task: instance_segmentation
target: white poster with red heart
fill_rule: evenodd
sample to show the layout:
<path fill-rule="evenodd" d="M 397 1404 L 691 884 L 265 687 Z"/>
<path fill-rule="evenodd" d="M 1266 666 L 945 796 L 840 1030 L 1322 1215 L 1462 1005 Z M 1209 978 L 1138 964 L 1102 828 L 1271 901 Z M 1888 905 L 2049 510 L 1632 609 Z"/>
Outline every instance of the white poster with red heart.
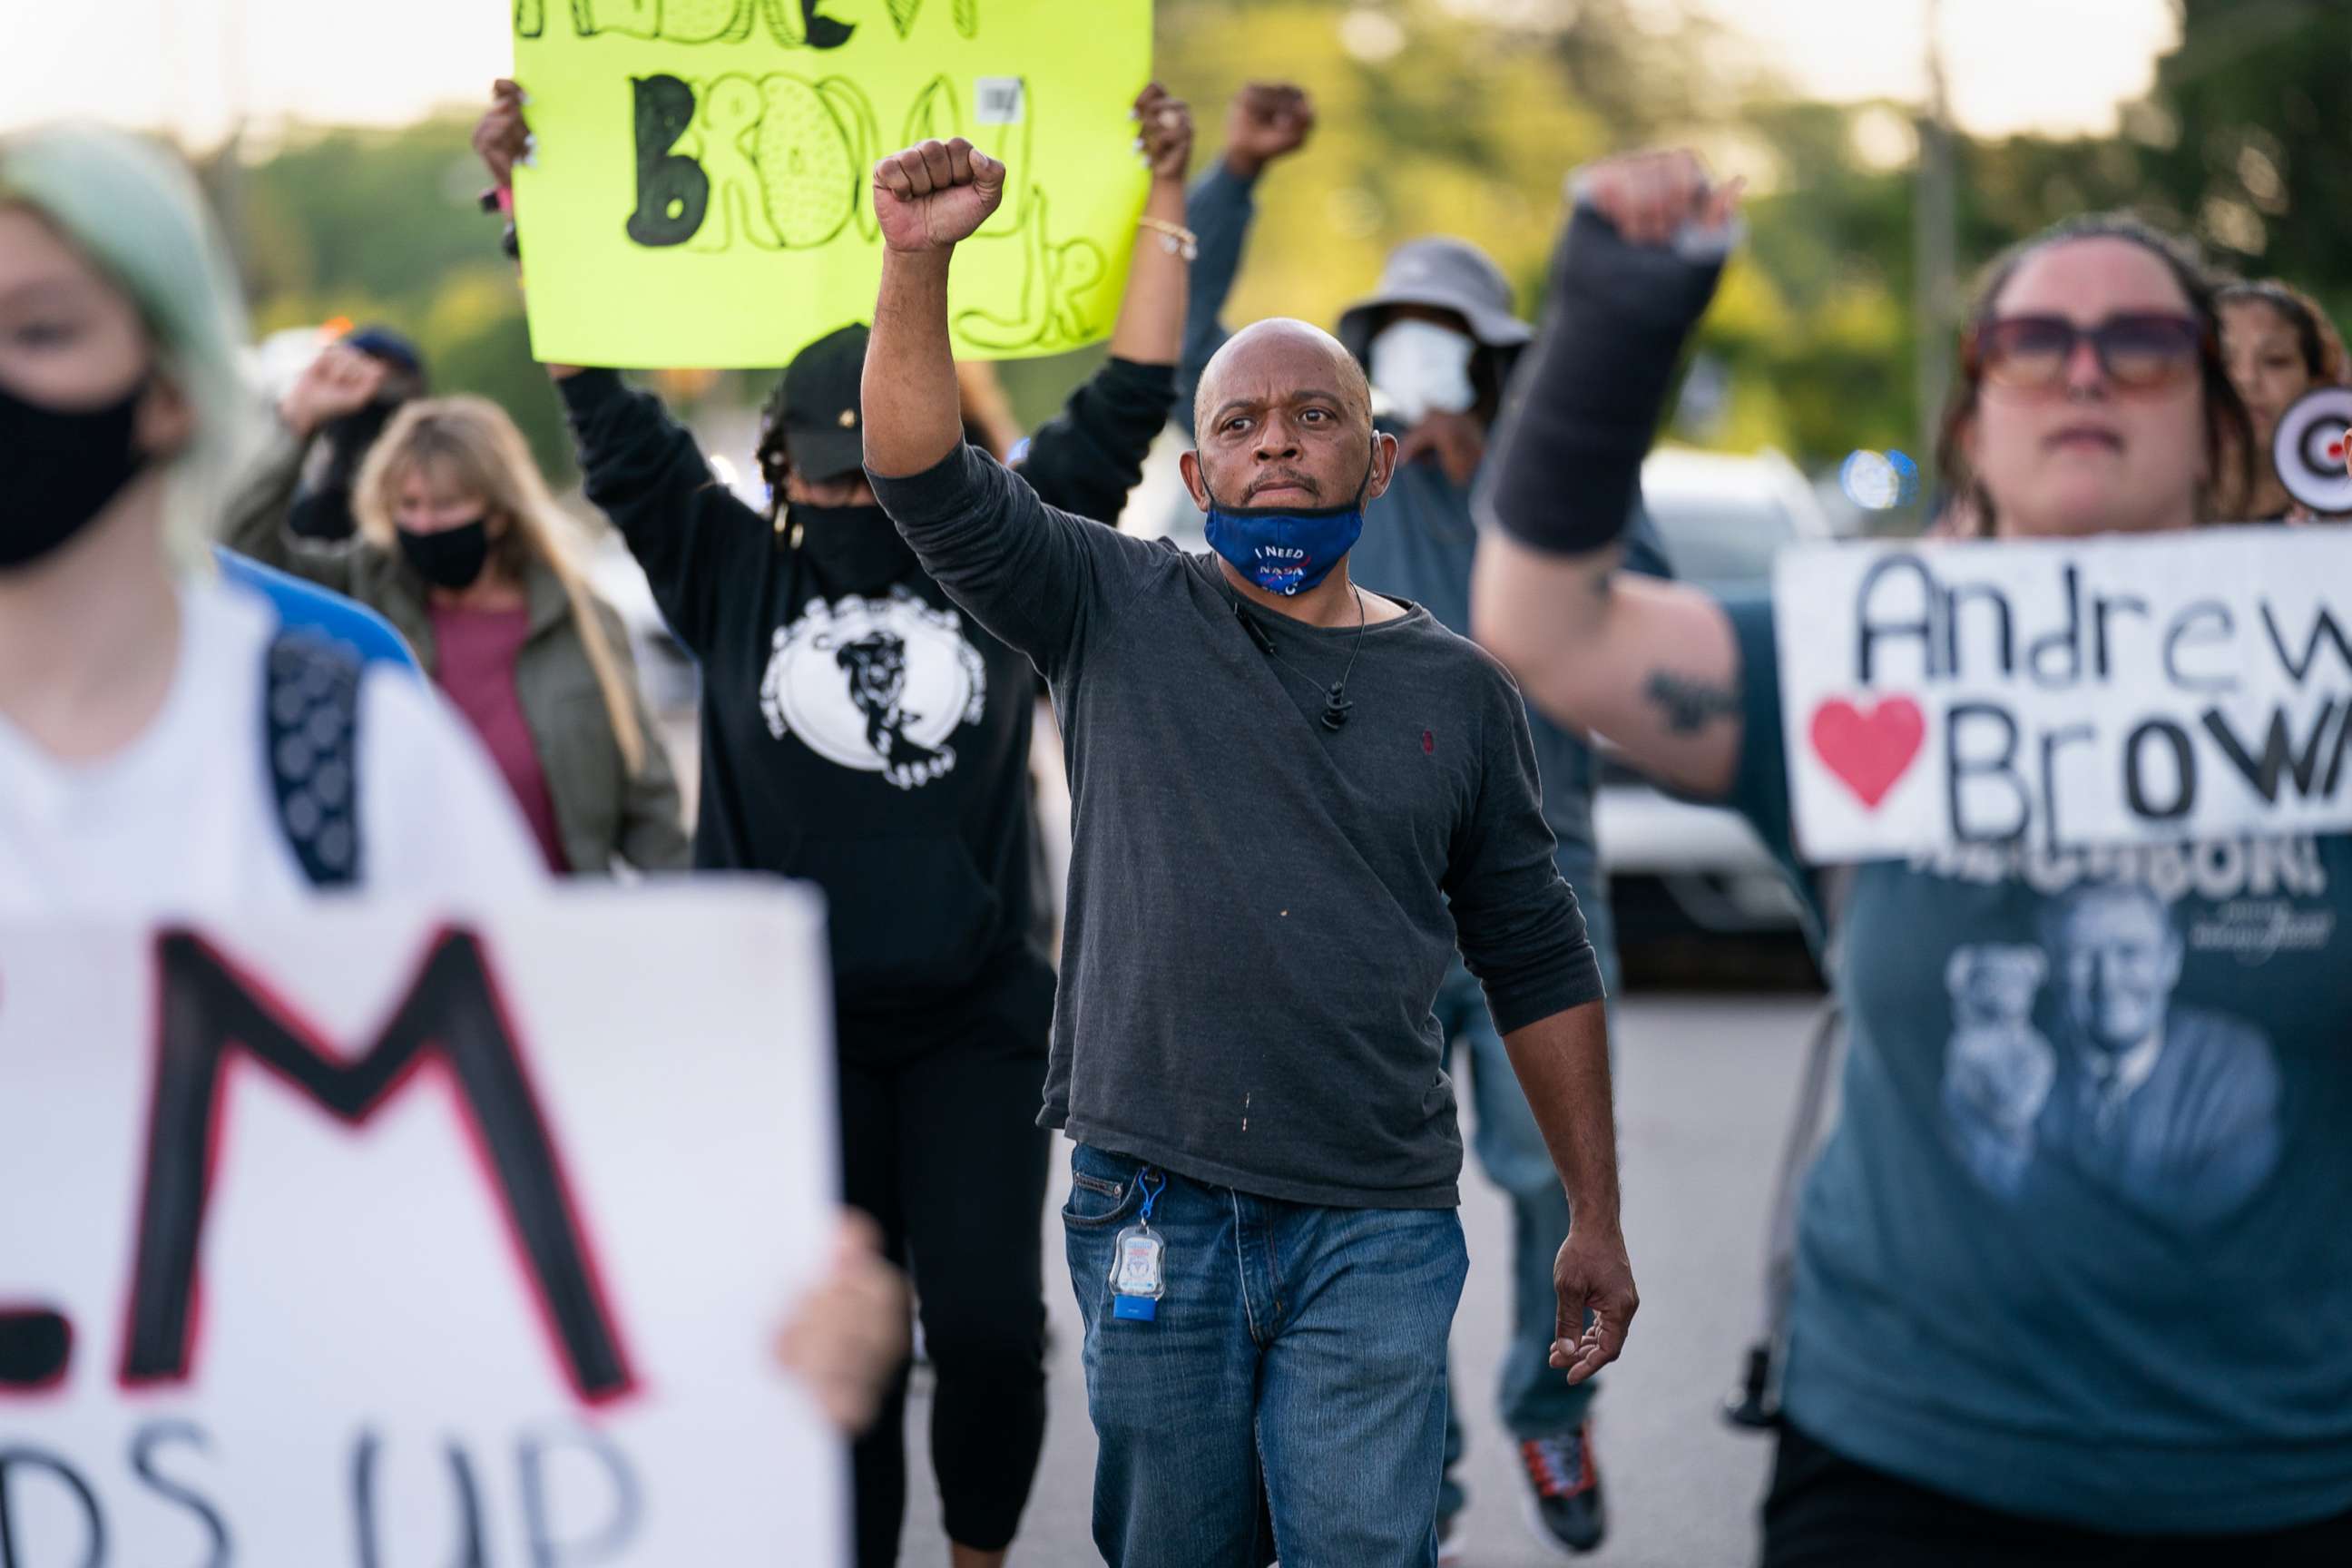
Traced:
<path fill-rule="evenodd" d="M 2326 528 L 2230 527 L 2160 538 L 1814 545 L 1782 552 L 1773 580 L 1781 696 L 1797 845 L 1807 860 L 1826 863 L 1910 857 L 1981 844 L 2046 849 L 2352 829 L 2352 531 Z"/>
<path fill-rule="evenodd" d="M 669 1568 L 680 1564 L 838 1564 L 847 1558 L 842 1444 L 772 1349 L 798 1297 L 827 1264 L 835 1222 L 829 971 L 819 901 L 798 888 L 597 890 L 466 915 L 347 901 L 306 911 L 142 923 L 0 922 L 0 1563 L 380 1568 L 406 1563 Z"/>

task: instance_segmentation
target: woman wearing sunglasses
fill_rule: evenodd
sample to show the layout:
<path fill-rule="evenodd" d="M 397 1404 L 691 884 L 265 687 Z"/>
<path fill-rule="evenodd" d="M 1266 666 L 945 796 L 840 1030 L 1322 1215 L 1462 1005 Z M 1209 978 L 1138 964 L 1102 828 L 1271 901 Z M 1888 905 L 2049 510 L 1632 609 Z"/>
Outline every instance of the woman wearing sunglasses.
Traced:
<path fill-rule="evenodd" d="M 1762 1516 L 1767 1565 L 2352 1563 L 2352 840 L 2342 837 L 2080 854 L 2020 851 L 1862 865 L 1843 897 L 1834 982 L 1849 1031 L 1839 1124 L 1815 1161 L 1801 1202 L 1776 1468 Z M 1556 267 L 1551 312 L 1492 459 L 1474 609 L 1479 633 L 1556 718 L 1602 733 L 1656 776 L 1741 810 L 1794 869 L 1776 638 L 1823 630 L 1776 625 L 1771 606 L 1617 573 L 1617 534 L 1682 343 L 1711 296 L 1731 205 L 1688 154 L 1647 154 L 1590 170 Z M 2039 236 L 1995 265 L 1971 317 L 1943 447 L 1978 532 L 1997 542 L 2190 530 L 2249 448 L 2247 416 L 2221 362 L 2211 283 L 2167 237 L 2125 220 L 2084 219 Z"/>

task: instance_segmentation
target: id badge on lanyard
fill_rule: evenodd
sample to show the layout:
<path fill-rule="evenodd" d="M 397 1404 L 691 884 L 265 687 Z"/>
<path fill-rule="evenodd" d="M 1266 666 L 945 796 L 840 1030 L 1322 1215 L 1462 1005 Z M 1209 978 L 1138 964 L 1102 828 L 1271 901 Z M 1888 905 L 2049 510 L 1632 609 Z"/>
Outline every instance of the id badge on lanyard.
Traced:
<path fill-rule="evenodd" d="M 1109 1280 L 1114 1291 L 1114 1319 L 1139 1321 L 1155 1321 L 1157 1304 L 1164 1293 L 1164 1239 L 1149 1226 L 1151 1214 L 1166 1178 L 1146 1169 L 1137 1178 L 1145 1194 L 1137 1224 L 1121 1230 L 1116 1238 Z"/>

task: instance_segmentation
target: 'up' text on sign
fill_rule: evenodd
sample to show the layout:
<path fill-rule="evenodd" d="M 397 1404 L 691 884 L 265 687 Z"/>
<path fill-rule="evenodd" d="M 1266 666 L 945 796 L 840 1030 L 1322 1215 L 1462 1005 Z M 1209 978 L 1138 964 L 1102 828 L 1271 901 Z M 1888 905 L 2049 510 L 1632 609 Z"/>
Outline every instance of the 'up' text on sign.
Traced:
<path fill-rule="evenodd" d="M 2345 830 L 2352 817 L 2352 536 L 2335 530 L 2230 528 L 2170 538 L 1806 547 L 1783 553 L 1773 585 L 1797 845 L 1809 859 L 1832 862 L 1910 855 L 1956 845 L 2017 843 L 2041 849 L 2269 833 Z"/>

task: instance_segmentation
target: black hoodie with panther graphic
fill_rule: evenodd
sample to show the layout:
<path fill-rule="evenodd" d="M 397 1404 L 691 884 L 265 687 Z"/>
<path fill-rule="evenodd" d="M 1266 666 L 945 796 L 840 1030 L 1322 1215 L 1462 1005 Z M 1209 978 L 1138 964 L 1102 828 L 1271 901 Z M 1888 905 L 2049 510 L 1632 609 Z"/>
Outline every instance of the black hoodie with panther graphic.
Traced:
<path fill-rule="evenodd" d="M 717 481 L 693 436 L 613 371 L 587 370 L 559 382 L 591 500 L 622 531 L 670 628 L 701 665 L 703 693 L 697 867 L 767 871 L 818 883 L 829 901 L 836 999 L 848 1037 L 857 1022 L 905 1032 L 929 1016 L 967 1009 L 978 990 L 1036 1016 L 1040 1039 L 1051 1005 L 1052 972 L 1035 937 L 1041 924 L 1026 770 L 1038 684 L 1030 663 L 960 614 L 882 516 L 813 516 L 794 546 L 790 521 L 774 525 Z M 1171 405 L 1174 370 L 1111 360 L 1034 439 L 1024 472 L 1050 498 L 1109 512 L 1140 478 L 1142 458 Z"/>

